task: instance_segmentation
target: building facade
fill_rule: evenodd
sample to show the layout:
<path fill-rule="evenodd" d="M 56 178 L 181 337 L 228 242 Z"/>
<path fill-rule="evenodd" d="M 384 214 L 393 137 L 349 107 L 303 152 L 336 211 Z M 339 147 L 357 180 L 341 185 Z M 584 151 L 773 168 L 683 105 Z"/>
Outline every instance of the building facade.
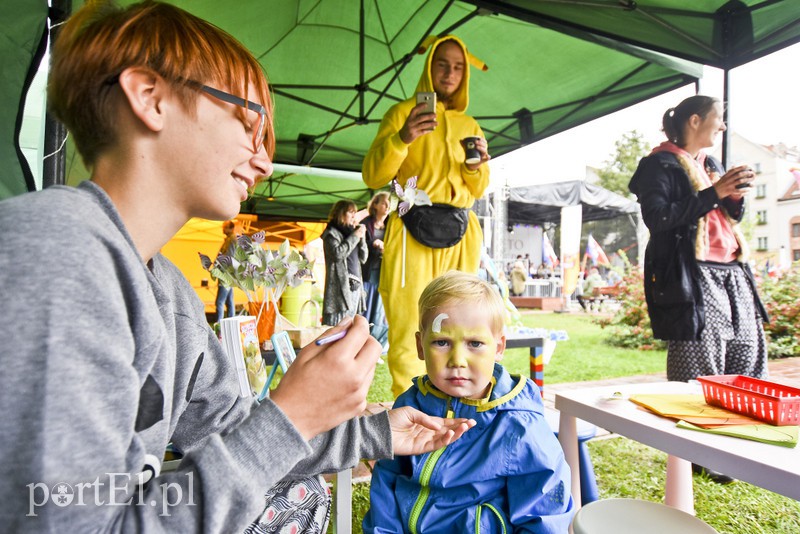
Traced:
<path fill-rule="evenodd" d="M 757 174 L 753 184 L 754 188 L 747 197 L 748 206 L 745 220 L 743 224 L 757 268 L 764 269 L 769 265 L 787 269 L 792 262 L 800 260 L 800 183 L 800 150 L 796 147 L 790 148 L 782 144 L 774 145 L 759 145 L 735 133 L 731 133 L 732 160 L 727 168 L 742 164 L 749 164 Z"/>

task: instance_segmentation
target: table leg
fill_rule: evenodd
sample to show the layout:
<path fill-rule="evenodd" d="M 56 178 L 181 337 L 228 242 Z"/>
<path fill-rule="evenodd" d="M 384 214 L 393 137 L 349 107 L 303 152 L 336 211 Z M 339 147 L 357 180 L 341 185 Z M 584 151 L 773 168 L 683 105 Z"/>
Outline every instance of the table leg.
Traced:
<path fill-rule="evenodd" d="M 560 411 L 559 431 L 558 438 L 564 452 L 566 461 L 570 468 L 571 472 L 571 491 L 576 512 L 581 506 L 581 487 L 580 478 L 579 447 L 577 433 L 577 425 L 576 418 Z"/>
<path fill-rule="evenodd" d="M 695 514 L 694 505 L 691 463 L 687 460 L 670 455 L 668 455 L 667 462 L 665 496 L 665 504 L 693 515 Z"/>
<path fill-rule="evenodd" d="M 352 530 L 352 471 L 349 469 L 336 473 L 333 486 L 334 494 L 333 513 L 334 521 L 333 530 L 335 534 L 351 534 Z"/>
<path fill-rule="evenodd" d="M 544 363 L 543 346 L 544 340 L 538 339 L 536 343 L 530 347 L 530 376 L 537 386 L 542 397 L 544 396 L 543 390 L 544 382 Z"/>

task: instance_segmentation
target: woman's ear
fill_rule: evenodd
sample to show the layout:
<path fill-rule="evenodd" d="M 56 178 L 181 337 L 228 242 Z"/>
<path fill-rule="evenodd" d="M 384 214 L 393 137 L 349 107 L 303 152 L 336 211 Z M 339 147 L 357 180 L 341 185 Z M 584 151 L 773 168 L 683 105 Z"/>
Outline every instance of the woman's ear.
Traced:
<path fill-rule="evenodd" d="M 163 78 L 151 70 L 143 67 L 128 67 L 119 75 L 119 84 L 133 113 L 143 124 L 148 129 L 155 132 L 161 131 L 164 125 L 164 99 L 168 86 Z"/>
<path fill-rule="evenodd" d="M 702 119 L 699 114 L 694 114 L 690 116 L 688 122 L 687 120 L 687 125 L 691 128 L 696 130 L 700 125 L 702 123 Z"/>

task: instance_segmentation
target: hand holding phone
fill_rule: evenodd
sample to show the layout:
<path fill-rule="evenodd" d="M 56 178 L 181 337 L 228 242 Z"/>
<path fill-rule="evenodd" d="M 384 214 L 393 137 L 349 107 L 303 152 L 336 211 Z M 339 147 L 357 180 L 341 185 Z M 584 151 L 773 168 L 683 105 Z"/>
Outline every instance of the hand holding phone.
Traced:
<path fill-rule="evenodd" d="M 420 92 L 416 94 L 416 105 L 410 112 L 403 126 L 399 131 L 400 139 L 406 144 L 410 144 L 419 137 L 434 131 L 437 125 L 436 114 L 436 92 Z"/>

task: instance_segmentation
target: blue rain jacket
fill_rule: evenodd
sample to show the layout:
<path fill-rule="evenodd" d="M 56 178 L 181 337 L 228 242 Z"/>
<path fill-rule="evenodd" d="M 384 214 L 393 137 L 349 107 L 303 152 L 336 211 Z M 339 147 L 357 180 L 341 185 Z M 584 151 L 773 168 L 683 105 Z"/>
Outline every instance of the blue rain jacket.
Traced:
<path fill-rule="evenodd" d="M 364 533 L 509 533 L 513 532 L 566 533 L 574 512 L 570 491 L 570 471 L 558 442 L 543 415 L 543 404 L 537 386 L 527 378 L 509 374 L 501 364 L 495 364 L 492 389 L 485 400 L 451 398 L 435 388 L 426 376 L 414 378 L 414 385 L 398 398 L 394 406 L 412 406 L 434 416 L 473 418 L 478 424 L 453 444 L 428 454 L 379 461 L 373 472 L 370 495 L 371 507 L 363 521 Z"/>

